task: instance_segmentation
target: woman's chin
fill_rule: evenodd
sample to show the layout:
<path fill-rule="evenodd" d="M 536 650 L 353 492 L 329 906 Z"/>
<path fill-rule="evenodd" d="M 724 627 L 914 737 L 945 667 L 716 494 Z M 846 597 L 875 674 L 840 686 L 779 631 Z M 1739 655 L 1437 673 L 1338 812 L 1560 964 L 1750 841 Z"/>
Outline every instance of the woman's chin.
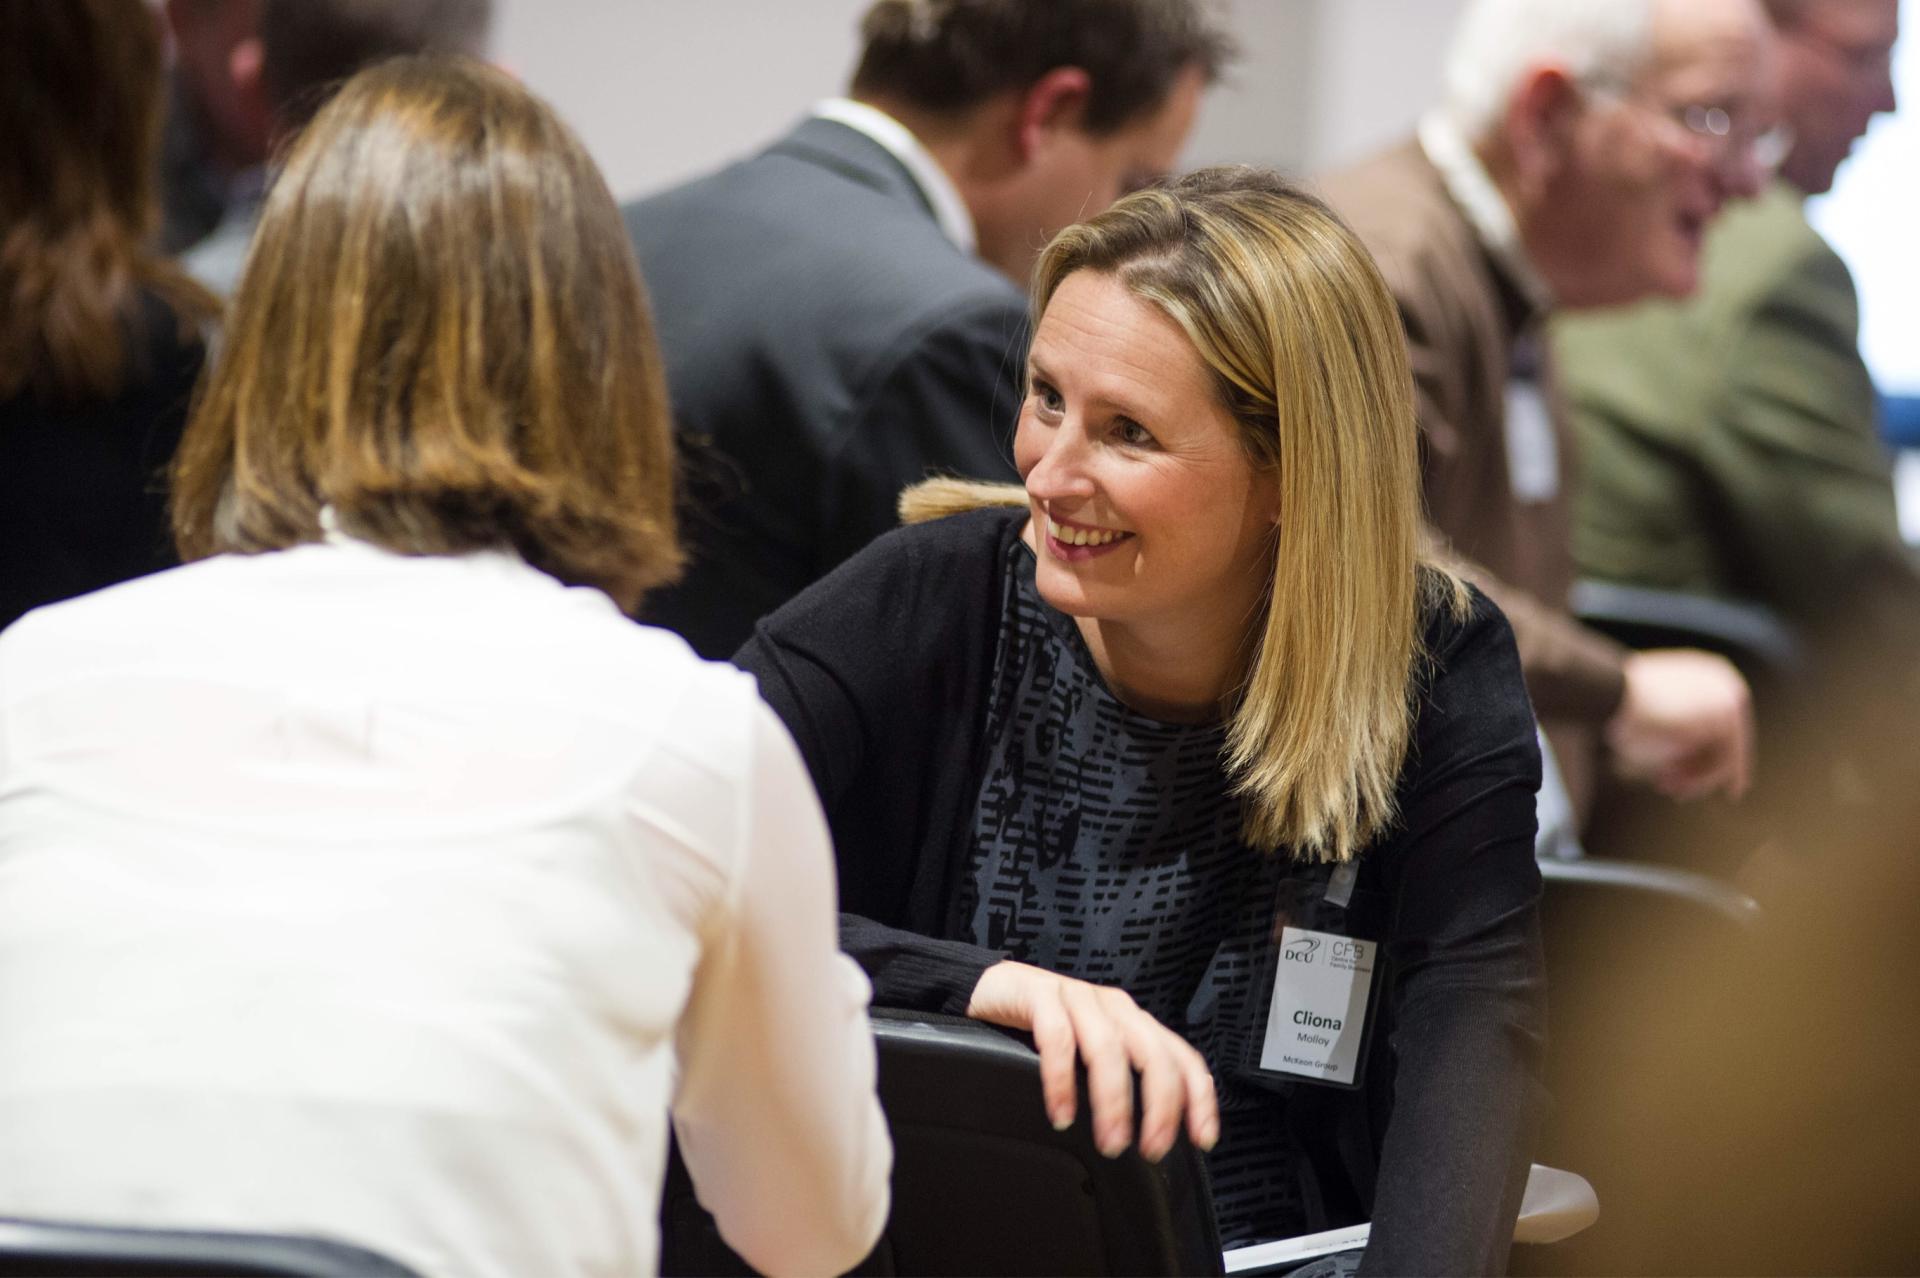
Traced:
<path fill-rule="evenodd" d="M 1036 573 L 1035 586 L 1042 600 L 1050 607 L 1064 614 L 1085 619 L 1096 619 L 1099 614 L 1096 605 L 1089 592 L 1070 570 L 1056 566 L 1051 567 L 1043 563 Z"/>

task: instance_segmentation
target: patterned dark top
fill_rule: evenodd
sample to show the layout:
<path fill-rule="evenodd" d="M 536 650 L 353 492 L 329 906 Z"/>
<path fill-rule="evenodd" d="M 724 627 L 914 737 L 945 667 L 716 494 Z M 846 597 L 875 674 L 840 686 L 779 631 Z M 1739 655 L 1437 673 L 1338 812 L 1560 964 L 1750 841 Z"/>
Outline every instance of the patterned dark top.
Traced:
<path fill-rule="evenodd" d="M 1074 628 L 1037 602 L 1018 508 L 969 513 L 889 533 L 768 619 L 738 656 L 795 737 L 829 814 L 840 871 L 843 947 L 863 964 L 879 1005 L 961 1014 L 982 974 L 1007 954 L 978 944 L 996 930 L 1011 949 L 1098 977 L 1124 979 L 1208 1055 L 1223 1097 L 1224 1140 L 1211 1158 L 1227 1241 L 1373 1220 L 1366 1273 L 1493 1273 L 1504 1267 L 1532 1143 L 1544 1019 L 1533 835 L 1539 764 L 1533 721 L 1508 626 L 1481 595 L 1464 617 L 1439 608 L 1426 614 L 1414 731 L 1396 795 L 1397 821 L 1359 857 L 1349 905 L 1327 918 L 1327 871 L 1240 849 L 1217 774 L 1200 795 L 1219 735 L 1152 722 L 1110 704 Z M 1269 927 L 1280 921 L 1379 940 L 1382 951 L 1360 1088 L 1284 1083 L 1273 1089 L 1246 1072 L 1254 1028 L 1264 1031 Z M 1166 743 L 1193 738 L 1194 755 Z"/>
<path fill-rule="evenodd" d="M 1240 840 L 1241 804 L 1229 794 L 1221 760 L 1225 726 L 1164 723 L 1125 707 L 1104 685 L 1073 619 L 1047 606 L 1036 593 L 1034 555 L 1018 540 L 1012 546 L 986 732 L 987 758 L 976 809 L 974 848 L 956 916 L 971 921 L 971 941 L 1062 974 L 1126 989 L 1145 1010 L 1195 1043 L 1214 1070 L 1223 1106 L 1222 1141 L 1209 1162 L 1223 1244 L 1232 1245 L 1309 1229 L 1294 1149 L 1284 1124 L 1285 1083 L 1269 1090 L 1236 1077 L 1257 1047 L 1272 983 L 1264 964 L 1277 895 L 1286 880 L 1326 875 L 1250 849 Z"/>

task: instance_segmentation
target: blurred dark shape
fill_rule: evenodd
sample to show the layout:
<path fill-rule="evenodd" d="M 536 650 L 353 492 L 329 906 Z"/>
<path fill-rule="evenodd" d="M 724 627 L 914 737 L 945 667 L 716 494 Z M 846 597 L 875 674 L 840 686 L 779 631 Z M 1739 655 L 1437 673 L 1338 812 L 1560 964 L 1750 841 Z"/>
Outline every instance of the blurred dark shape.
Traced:
<path fill-rule="evenodd" d="M 196 323 L 213 313 L 213 300 L 148 246 L 157 225 L 156 173 L 163 88 L 161 34 L 144 0 L 23 0 L 0 8 L 0 134 L 10 141 L 0 152 L 0 628 L 31 607 L 106 586 L 173 562 L 164 521 L 162 473 L 176 446 L 204 351 Z"/>
<path fill-rule="evenodd" d="M 1913 759 L 1910 689 L 1868 654 L 1848 666 L 1850 678 L 1820 718 L 1809 716 L 1781 764 L 1802 776 L 1801 805 L 1781 808 L 1772 838 L 1742 871 L 1741 885 L 1762 905 L 1762 920 L 1744 937 L 1702 930 L 1667 935 L 1616 921 L 1607 968 L 1587 972 L 1594 1022 L 1615 1028 L 1613 1041 L 1556 1041 L 1556 1069 L 1580 1076 L 1581 1111 L 1555 1120 L 1594 1142 L 1605 1165 L 1633 1169 L 1630 1177 L 1595 1182 L 1604 1207 L 1587 1249 L 1516 1257 L 1538 1272 L 1679 1273 L 1912 1273 L 1920 1270 L 1920 1219 L 1911 1172 L 1920 1135 L 1920 1094 L 1911 1081 L 1920 1039 L 1920 1004 L 1912 985 L 1920 958 L 1920 771 Z M 1853 759 L 1870 761 L 1869 769 L 1847 777 Z M 1847 743 L 1847 759 L 1835 760 L 1832 741 Z"/>

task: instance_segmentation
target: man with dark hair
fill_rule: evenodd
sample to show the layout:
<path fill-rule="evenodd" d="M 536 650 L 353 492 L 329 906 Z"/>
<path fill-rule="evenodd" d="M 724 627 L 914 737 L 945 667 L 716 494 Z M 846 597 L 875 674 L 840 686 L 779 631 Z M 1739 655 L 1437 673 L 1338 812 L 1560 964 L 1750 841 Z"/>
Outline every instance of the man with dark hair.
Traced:
<path fill-rule="evenodd" d="M 192 97 L 194 118 L 219 124 L 220 156 L 232 171 L 229 200 L 217 226 L 181 258 L 184 266 L 205 285 L 224 297 L 234 290 L 250 244 L 272 152 L 316 111 L 331 90 L 362 68 L 390 57 L 426 53 L 485 54 L 492 21 L 493 0 L 169 0 L 168 13 L 180 51 L 182 86 Z"/>
<path fill-rule="evenodd" d="M 1008 439 L 1024 377 L 1025 280 L 1038 251 L 1056 231 L 1172 168 L 1202 93 L 1229 53 L 1202 0 L 878 0 L 862 20 L 863 49 L 848 98 L 829 100 L 763 153 L 628 208 L 627 221 L 653 298 L 688 469 L 690 570 L 683 584 L 649 599 L 647 619 L 680 631 L 706 657 L 729 656 L 759 619 L 892 524 L 898 491 L 932 471 L 1013 479 Z"/>
<path fill-rule="evenodd" d="M 1832 187 L 1836 171 L 1874 116 L 1896 106 L 1889 62 L 1898 31 L 1899 0 L 1767 0 L 1779 34 L 1782 115 L 1793 137 L 1777 182 L 1759 197 L 1728 212 L 1706 241 L 1701 292 L 1686 304 L 1660 303 L 1564 323 L 1556 331 L 1568 390 L 1586 461 L 1574 523 L 1576 555 L 1585 576 L 1764 605 L 1808 638 L 1816 677 L 1831 680 L 1836 662 L 1880 659 L 1889 692 L 1920 651 L 1920 568 L 1899 534 L 1889 459 L 1877 431 L 1875 388 L 1857 347 L 1858 302 L 1848 267 L 1806 220 L 1803 201 Z"/>

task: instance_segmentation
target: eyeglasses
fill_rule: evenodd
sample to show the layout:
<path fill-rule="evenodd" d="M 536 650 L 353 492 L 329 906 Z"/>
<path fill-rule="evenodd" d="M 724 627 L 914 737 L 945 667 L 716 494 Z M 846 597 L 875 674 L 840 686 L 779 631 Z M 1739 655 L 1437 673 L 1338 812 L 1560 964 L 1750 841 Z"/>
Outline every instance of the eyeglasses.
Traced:
<path fill-rule="evenodd" d="M 1771 174 L 1777 170 L 1789 151 L 1792 139 L 1790 130 L 1783 124 L 1756 132 L 1749 126 L 1743 126 L 1723 107 L 1694 104 L 1672 109 L 1667 114 L 1710 150 L 1716 162 L 1726 163 L 1742 152 L 1762 173 Z"/>
<path fill-rule="evenodd" d="M 1760 131 L 1722 106 L 1693 104 L 1667 107 L 1649 103 L 1629 93 L 1604 84 L 1588 84 L 1587 89 L 1591 96 L 1636 108 L 1683 131 L 1690 142 L 1704 149 L 1711 163 L 1722 168 L 1744 160 L 1766 177 L 1776 172 L 1791 148 L 1792 132 L 1782 124 Z"/>

